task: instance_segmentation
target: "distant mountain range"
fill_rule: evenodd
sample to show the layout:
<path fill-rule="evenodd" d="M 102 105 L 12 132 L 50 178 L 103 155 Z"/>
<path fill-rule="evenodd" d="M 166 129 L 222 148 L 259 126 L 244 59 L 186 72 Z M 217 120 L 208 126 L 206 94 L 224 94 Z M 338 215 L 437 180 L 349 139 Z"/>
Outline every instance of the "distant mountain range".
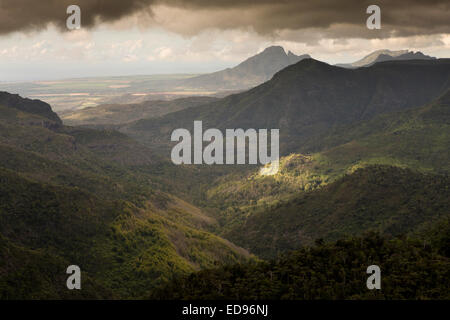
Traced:
<path fill-rule="evenodd" d="M 24 83 L 0 83 L 0 91 L 19 93 L 23 96 L 42 99 L 51 104 L 54 111 L 61 115 L 66 112 L 77 110 L 87 107 L 102 105 L 137 104 L 150 100 L 167 100 L 182 97 L 205 95 L 219 98 L 257 86 L 271 79 L 275 73 L 310 56 L 306 54 L 297 55 L 278 46 L 272 46 L 249 58 L 234 67 L 212 73 L 200 75 L 191 75 L 185 74 L 106 77 L 79 79 L 69 79 L 57 81 L 32 82 Z M 434 59 L 419 52 L 379 50 L 356 62 L 348 64 L 338 64 L 337 66 L 352 68 L 371 65 L 377 62 L 392 60 Z"/>
<path fill-rule="evenodd" d="M 365 67 L 370 66 L 376 63 L 386 61 L 411 60 L 432 60 L 437 58 L 428 56 L 420 52 L 416 52 L 405 50 L 393 51 L 385 49 L 375 51 L 361 59 L 355 62 L 347 64 L 336 64 L 336 66 L 347 68 L 352 68 Z"/>
<path fill-rule="evenodd" d="M 260 84 L 268 80 L 277 72 L 288 66 L 296 63 L 306 58 L 311 58 L 308 54 L 297 56 L 290 51 L 286 53 L 282 46 L 270 46 L 260 53 L 251 57 L 234 67 L 208 74 L 202 75 L 184 80 L 180 83 L 185 87 L 200 88 L 211 90 L 231 90 L 249 88 Z"/>
<path fill-rule="evenodd" d="M 309 142 L 313 141 L 315 136 L 322 134 L 333 127 L 371 118 L 376 115 L 420 106 L 442 95 L 450 84 L 450 59 L 412 61 L 389 61 L 376 64 L 370 67 L 351 70 L 334 66 L 312 59 L 303 60 L 280 71 L 269 81 L 248 91 L 223 98 L 214 102 L 168 114 L 157 119 L 143 119 L 120 127 L 121 131 L 151 146 L 169 142 L 168 132 L 177 128 L 192 128 L 194 120 L 202 120 L 204 128 L 280 128 L 281 152 L 309 151 Z"/>
<path fill-rule="evenodd" d="M 167 90 L 176 87 L 185 89 L 219 91 L 232 93 L 256 86 L 271 79 L 274 74 L 288 66 L 310 57 L 306 55 L 297 56 L 290 51 L 286 54 L 285 50 L 279 46 L 267 47 L 263 52 L 249 58 L 235 67 L 216 72 L 182 80 L 166 81 Z M 152 100 L 135 103 L 136 97 L 127 94 L 119 99 L 118 103 L 106 103 L 98 106 L 63 112 L 61 116 L 66 124 L 73 125 L 95 125 L 120 124 L 141 119 L 157 117 L 176 111 L 213 101 L 217 99 L 212 97 L 191 97 L 176 99 L 170 101 Z M 128 100 L 128 103 L 120 103 Z"/>

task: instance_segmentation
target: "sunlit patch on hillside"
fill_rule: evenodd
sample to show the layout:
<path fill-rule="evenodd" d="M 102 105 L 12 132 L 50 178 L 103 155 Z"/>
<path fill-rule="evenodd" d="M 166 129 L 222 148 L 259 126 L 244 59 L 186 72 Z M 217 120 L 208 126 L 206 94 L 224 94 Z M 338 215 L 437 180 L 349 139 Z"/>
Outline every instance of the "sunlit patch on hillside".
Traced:
<path fill-rule="evenodd" d="M 265 165 L 265 166 L 260 169 L 259 174 L 264 176 L 268 176 L 277 174 L 279 171 L 279 160 L 275 160 L 277 161 L 274 161 Z"/>

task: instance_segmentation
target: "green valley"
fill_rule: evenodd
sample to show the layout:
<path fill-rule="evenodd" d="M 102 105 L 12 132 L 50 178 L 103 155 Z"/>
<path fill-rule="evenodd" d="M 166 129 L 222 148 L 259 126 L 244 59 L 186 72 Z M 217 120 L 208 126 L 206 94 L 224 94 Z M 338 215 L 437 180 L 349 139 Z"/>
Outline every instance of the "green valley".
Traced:
<path fill-rule="evenodd" d="M 93 288 L 82 292 L 85 296 L 74 293 L 73 297 L 134 298 L 142 297 L 152 287 L 174 276 L 217 264 L 244 261 L 251 258 L 246 251 L 207 231 L 217 222 L 197 208 L 173 196 L 159 191 L 151 181 L 151 177 L 142 174 L 134 168 L 138 164 L 158 162 L 147 150 L 120 133 L 61 126 L 59 119 L 48 118 L 49 106 L 37 114 L 31 114 L 15 108 L 15 104 L 3 101 L 1 107 L 3 111 L 0 122 L 1 160 L 1 179 L 0 233 L 5 244 L 10 250 L 2 251 L 3 263 L 0 267 L 0 297 L 27 298 L 39 297 L 56 298 L 72 297 L 65 290 L 65 281 L 52 281 L 56 279 L 64 279 L 65 268 L 71 264 L 78 264 L 92 280 L 92 285 L 87 282 L 87 288 Z M 37 276 L 37 282 L 24 282 L 20 292 L 12 293 L 11 284 L 21 281 L 22 273 L 10 272 L 11 268 L 25 268 L 18 256 L 25 256 L 39 264 L 29 276 Z M 26 106 L 28 102 L 16 97 L 22 105 Z"/>

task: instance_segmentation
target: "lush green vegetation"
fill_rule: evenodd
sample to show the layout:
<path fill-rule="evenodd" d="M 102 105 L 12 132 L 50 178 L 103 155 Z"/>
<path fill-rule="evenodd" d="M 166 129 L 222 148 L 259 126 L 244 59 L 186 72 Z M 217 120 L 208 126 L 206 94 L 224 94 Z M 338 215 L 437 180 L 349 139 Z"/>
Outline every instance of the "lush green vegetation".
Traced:
<path fill-rule="evenodd" d="M 66 269 L 70 264 L 70 260 L 62 258 L 42 249 L 30 249 L 14 244 L 0 236 L 0 300 L 11 299 L 97 299 L 118 298 L 116 294 L 102 285 L 88 273 L 84 271 L 83 276 L 82 290 L 67 290 L 66 283 L 67 278 Z"/>
<path fill-rule="evenodd" d="M 269 261 L 241 264 L 206 270 L 176 279 L 155 291 L 151 298 L 160 299 L 333 299 L 450 299 L 450 258 L 441 254 L 448 250 L 449 228 L 439 232 L 446 239 L 445 243 L 435 242 L 425 242 L 407 239 L 386 239 L 377 234 L 369 234 L 360 238 L 348 238 L 329 243 L 319 240 L 314 247 L 306 247 Z M 381 270 L 381 290 L 368 290 L 366 286 L 367 275 L 366 270 L 369 265 L 378 265 Z"/>
<path fill-rule="evenodd" d="M 432 195 L 426 186 L 431 180 L 444 181 L 449 172 L 448 149 L 450 142 L 448 119 L 449 101 L 449 91 L 436 101 L 425 106 L 396 113 L 383 114 L 370 120 L 336 128 L 326 135 L 315 141 L 317 150 L 324 150 L 309 155 L 293 154 L 283 157 L 280 164 L 280 171 L 274 176 L 262 176 L 257 169 L 245 166 L 231 172 L 218 167 L 173 168 L 166 166 L 159 175 L 185 181 L 182 185 L 188 185 L 188 195 L 196 200 L 197 204 L 216 212 L 221 225 L 219 232 L 237 242 L 233 234 L 251 237 L 243 228 L 261 223 L 261 232 L 254 235 L 255 239 L 264 233 L 262 226 L 269 225 L 266 220 L 273 216 L 278 217 L 280 212 L 293 198 L 306 197 L 304 206 L 292 206 L 291 210 L 300 209 L 306 213 L 324 218 L 337 206 L 328 197 L 335 197 L 336 192 L 326 188 L 318 193 L 311 192 L 336 181 L 352 196 L 348 199 L 342 199 L 342 216 L 347 209 L 352 212 L 356 209 L 353 202 L 360 198 L 359 210 L 370 207 L 382 212 L 385 216 L 380 219 L 393 215 L 393 219 L 404 213 L 415 214 L 415 210 L 426 210 L 431 218 L 432 212 L 424 207 L 433 208 Z M 404 199 L 412 199 L 418 192 L 423 192 L 422 198 L 431 200 L 427 205 L 417 206 L 411 205 L 402 209 Z M 370 225 L 375 229 L 380 227 L 370 220 L 362 218 L 361 226 L 348 226 L 346 230 L 351 233 L 365 230 Z M 359 169 L 379 165 L 384 165 L 411 169 L 403 171 L 392 168 L 373 168 L 368 171 L 362 171 L 352 178 L 348 176 Z M 290 229 L 300 232 L 294 218 L 303 219 L 300 213 L 286 215 L 286 225 L 293 219 Z M 449 196 L 445 184 L 428 188 L 440 194 L 441 200 Z M 378 199 L 371 198 L 361 199 L 361 191 L 366 190 L 368 194 L 371 188 L 379 189 Z M 313 194 L 324 194 L 316 201 L 329 207 L 319 207 L 309 200 Z M 382 193 L 392 189 L 393 194 L 390 198 L 398 199 L 389 203 Z M 313 233 L 312 238 L 304 234 L 303 239 L 296 242 L 312 242 L 317 235 Z M 403 182 L 405 190 L 400 193 L 395 178 Z M 360 180 L 365 176 L 379 176 L 379 182 L 376 178 Z M 278 225 L 280 234 L 290 234 Z M 332 232 L 334 224 L 325 224 Z M 446 207 L 446 202 L 436 214 Z M 247 242 L 238 242 L 242 245 L 248 246 Z M 267 237 L 275 235 L 269 231 Z M 335 234 L 342 234 L 344 228 Z M 190 184 L 191 180 L 200 183 Z M 437 176 L 430 180 L 431 175 Z"/>
<path fill-rule="evenodd" d="M 343 70 L 310 59 L 281 71 L 270 81 L 249 91 L 154 119 L 146 119 L 120 127 L 122 132 L 64 126 L 48 105 L 6 94 L 0 95 L 0 298 L 6 298 L 158 298 L 275 298 L 279 299 L 352 298 L 448 298 L 449 247 L 449 121 L 448 60 L 387 63 L 359 70 Z M 170 128 L 190 128 L 194 119 L 203 119 L 205 127 L 282 128 L 282 155 L 280 171 L 276 175 L 264 176 L 253 166 L 175 166 L 161 157 L 160 150 L 168 151 Z M 71 264 L 79 264 L 83 273 L 83 292 L 68 292 L 65 287 L 65 268 Z M 370 264 L 379 264 L 383 271 L 383 290 L 375 292 L 365 289 L 365 268 Z M 369 230 L 377 233 L 364 236 Z M 144 142 L 144 146 L 129 136 Z M 437 101 L 429 102 L 443 93 Z"/>
<path fill-rule="evenodd" d="M 420 174 L 407 169 L 382 166 L 371 166 L 354 172 L 322 188 L 308 192 L 303 192 L 289 199 L 262 206 L 253 211 L 248 210 L 244 216 L 240 211 L 235 214 L 236 222 L 229 217 L 228 230 L 224 232 L 225 237 L 242 246 L 261 257 L 272 257 L 281 252 L 298 248 L 302 245 L 313 243 L 315 239 L 337 240 L 347 235 L 356 235 L 369 230 L 375 230 L 385 235 L 393 236 L 407 233 L 417 229 L 424 223 L 435 221 L 447 216 L 450 203 L 450 179 L 445 176 Z"/>
<path fill-rule="evenodd" d="M 0 297 L 17 299 L 32 298 L 141 298 L 152 288 L 178 274 L 185 274 L 221 263 L 234 263 L 251 258 L 246 251 L 209 232 L 218 223 L 198 208 L 172 195 L 160 192 L 150 176 L 137 169 L 135 165 L 152 164 L 158 161 L 148 150 L 122 134 L 114 132 L 65 127 L 41 114 L 30 114 L 10 106 L 1 106 L 0 130 L 0 234 L 2 242 L 0 272 Z M 65 269 L 73 263 L 81 267 L 87 285 L 81 294 L 70 294 L 65 286 Z"/>

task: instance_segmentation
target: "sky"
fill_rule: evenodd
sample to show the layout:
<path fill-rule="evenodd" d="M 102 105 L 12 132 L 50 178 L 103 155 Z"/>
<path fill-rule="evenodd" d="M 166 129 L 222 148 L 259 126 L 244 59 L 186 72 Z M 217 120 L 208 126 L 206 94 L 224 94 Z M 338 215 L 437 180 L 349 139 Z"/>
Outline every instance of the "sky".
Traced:
<path fill-rule="evenodd" d="M 365 26 L 368 15 L 365 10 L 373 1 L 349 0 L 280 0 L 276 1 L 226 0 L 77 0 L 39 0 L 0 0 L 0 81 L 25 81 L 59 79 L 76 77 L 174 73 L 199 73 L 210 72 L 233 66 L 271 45 L 279 45 L 297 54 L 310 54 L 313 58 L 333 64 L 355 61 L 375 50 L 382 49 L 398 50 L 407 49 L 442 58 L 450 56 L 450 1 L 436 0 L 412 0 L 376 1 L 381 10 L 381 30 L 370 30 Z M 76 3 L 81 9 L 81 29 L 69 31 L 66 26 L 66 7 Z"/>

